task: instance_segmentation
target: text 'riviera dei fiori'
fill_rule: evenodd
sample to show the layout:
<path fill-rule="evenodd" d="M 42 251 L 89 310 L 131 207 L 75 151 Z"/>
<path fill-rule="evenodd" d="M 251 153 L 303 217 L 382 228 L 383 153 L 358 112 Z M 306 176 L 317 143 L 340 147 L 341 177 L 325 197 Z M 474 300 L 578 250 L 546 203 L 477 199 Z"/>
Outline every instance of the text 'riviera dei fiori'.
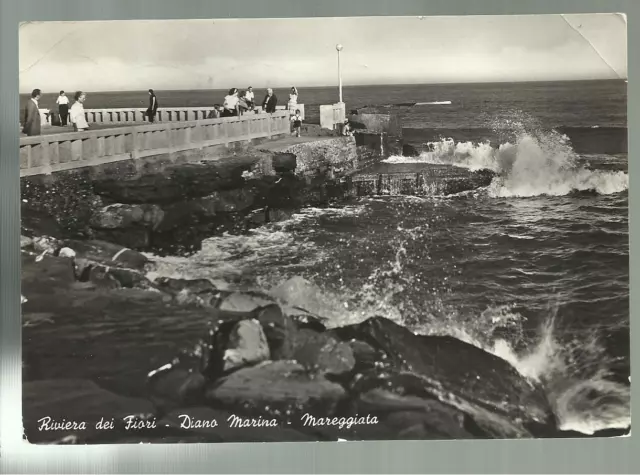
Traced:
<path fill-rule="evenodd" d="M 305 413 L 300 420 L 303 426 L 310 427 L 328 426 L 335 427 L 340 430 L 347 429 L 359 425 L 373 425 L 378 424 L 377 416 L 361 416 L 357 415 L 349 417 L 317 417 Z M 87 429 L 87 423 L 83 421 L 77 421 L 64 419 L 56 420 L 47 416 L 38 420 L 38 431 L 51 431 L 70 430 L 79 431 Z M 267 419 L 262 417 L 254 418 L 245 418 L 235 415 L 231 415 L 224 421 L 228 427 L 233 428 L 278 427 L 283 424 L 275 418 Z M 217 419 L 198 419 L 186 414 L 178 415 L 180 429 L 194 429 L 213 428 L 221 426 Z M 123 418 L 124 430 L 130 430 L 153 429 L 158 427 L 156 419 L 150 418 L 146 419 L 132 414 Z M 112 430 L 116 428 L 116 418 L 107 419 L 102 418 L 94 426 L 96 430 Z M 171 424 L 163 424 L 167 427 Z"/>

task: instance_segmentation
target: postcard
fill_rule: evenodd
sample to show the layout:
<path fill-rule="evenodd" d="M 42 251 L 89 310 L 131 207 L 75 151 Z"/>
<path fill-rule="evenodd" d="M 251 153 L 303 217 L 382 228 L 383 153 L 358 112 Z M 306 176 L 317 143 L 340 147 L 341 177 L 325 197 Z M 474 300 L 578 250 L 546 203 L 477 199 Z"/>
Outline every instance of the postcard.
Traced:
<path fill-rule="evenodd" d="M 627 134 L 627 17 L 619 14 L 24 22 L 19 31 L 20 142 L 23 398 L 24 438 L 33 444 L 80 444 L 566 438 L 621 436 L 630 433 L 629 212 Z"/>

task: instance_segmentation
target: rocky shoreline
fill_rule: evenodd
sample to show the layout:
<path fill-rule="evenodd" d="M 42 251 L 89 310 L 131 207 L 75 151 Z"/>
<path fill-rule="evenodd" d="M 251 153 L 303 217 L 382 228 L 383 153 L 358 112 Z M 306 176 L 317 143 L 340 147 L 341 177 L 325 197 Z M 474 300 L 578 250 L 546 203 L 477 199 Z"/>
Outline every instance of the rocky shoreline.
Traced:
<path fill-rule="evenodd" d="M 83 318 L 98 318 L 105 312 L 127 311 L 134 315 L 137 307 L 144 306 L 147 312 L 172 313 L 177 318 L 201 318 L 203 339 L 154 370 L 146 369 L 148 380 L 137 396 L 119 395 L 89 380 L 76 377 L 47 379 L 50 368 L 30 367 L 37 354 L 29 355 L 29 341 L 25 345 L 24 417 L 26 438 L 33 443 L 207 442 L 266 441 L 568 437 L 575 434 L 558 431 L 551 407 L 542 388 L 520 376 L 508 363 L 473 346 L 450 337 L 420 336 L 379 315 L 357 324 L 332 329 L 329 321 L 304 309 L 294 300 L 308 283 L 297 277 L 268 292 L 254 289 L 218 289 L 208 281 L 162 278 L 151 282 L 144 274 L 152 263 L 140 253 L 101 241 L 80 242 L 24 239 L 23 256 L 23 316 L 27 340 L 29 326 L 55 324 L 58 317 L 73 312 L 84 312 Z M 95 427 L 110 421 L 109 431 Z"/>

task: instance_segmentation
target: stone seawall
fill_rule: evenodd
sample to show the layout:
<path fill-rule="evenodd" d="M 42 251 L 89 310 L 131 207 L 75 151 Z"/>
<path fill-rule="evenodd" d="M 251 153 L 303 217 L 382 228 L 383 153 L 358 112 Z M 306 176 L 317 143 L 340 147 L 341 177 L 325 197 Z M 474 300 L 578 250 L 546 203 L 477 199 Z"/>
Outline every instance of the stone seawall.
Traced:
<path fill-rule="evenodd" d="M 30 237 L 45 235 L 60 238 L 101 239 L 135 249 L 169 253 L 197 250 L 203 238 L 228 232 L 240 235 L 254 227 L 285 218 L 305 205 L 319 206 L 349 197 L 346 175 L 358 169 L 358 151 L 353 137 L 321 137 L 301 143 L 282 144 L 279 148 L 270 143 L 271 150 L 260 150 L 248 145 L 229 148 L 214 155 L 186 153 L 124 161 L 51 174 L 21 178 L 23 234 Z"/>
<path fill-rule="evenodd" d="M 356 139 L 352 136 L 347 136 L 295 144 L 281 148 L 281 152 L 295 155 L 296 159 L 296 174 L 307 176 L 317 175 L 330 167 L 335 171 L 340 171 L 351 172 L 358 169 L 360 161 L 356 145 Z"/>

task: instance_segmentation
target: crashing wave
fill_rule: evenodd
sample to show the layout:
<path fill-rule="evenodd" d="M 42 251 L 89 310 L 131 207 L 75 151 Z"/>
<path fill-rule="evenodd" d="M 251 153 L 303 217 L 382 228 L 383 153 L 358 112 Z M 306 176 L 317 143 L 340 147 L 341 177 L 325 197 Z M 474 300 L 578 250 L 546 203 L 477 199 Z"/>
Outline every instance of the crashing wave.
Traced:
<path fill-rule="evenodd" d="M 592 170 L 579 163 L 579 158 L 572 148 L 568 138 L 554 131 L 546 132 L 521 130 L 513 137 L 511 142 L 506 142 L 495 148 L 489 143 L 456 142 L 450 138 L 428 144 L 428 150 L 415 157 L 394 156 L 384 161 L 388 163 L 410 163 L 443 164 L 467 168 L 471 170 L 489 169 L 497 174 L 487 191 L 490 197 L 527 197 L 543 195 L 560 196 L 577 191 L 594 191 L 602 195 L 617 193 L 628 190 L 629 178 L 627 173 L 620 171 L 610 171 Z"/>

